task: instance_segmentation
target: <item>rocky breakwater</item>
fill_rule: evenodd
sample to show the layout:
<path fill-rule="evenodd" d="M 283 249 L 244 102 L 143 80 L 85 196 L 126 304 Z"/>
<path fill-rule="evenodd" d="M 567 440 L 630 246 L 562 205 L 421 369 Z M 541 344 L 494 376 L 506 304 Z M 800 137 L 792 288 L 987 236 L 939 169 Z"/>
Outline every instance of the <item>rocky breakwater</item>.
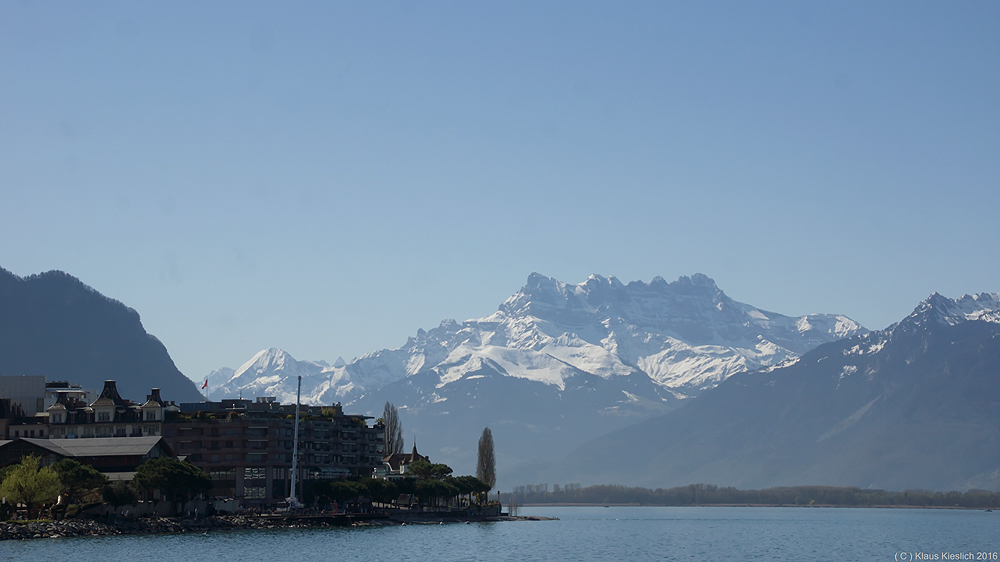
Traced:
<path fill-rule="evenodd" d="M 0 522 L 0 541 L 7 540 L 93 536 L 105 536 L 135 534 L 207 532 L 213 530 L 289 527 L 255 517 L 231 516 L 218 516 L 193 519 L 150 517 L 135 519 L 114 519 L 103 521 L 80 519 L 71 519 L 54 521 Z"/>

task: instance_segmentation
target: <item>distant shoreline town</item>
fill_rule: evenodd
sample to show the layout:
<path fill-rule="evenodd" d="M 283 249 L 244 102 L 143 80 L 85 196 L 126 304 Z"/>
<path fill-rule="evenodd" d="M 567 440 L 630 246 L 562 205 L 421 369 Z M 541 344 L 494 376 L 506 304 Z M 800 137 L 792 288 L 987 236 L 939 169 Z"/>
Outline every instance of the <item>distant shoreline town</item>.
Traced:
<path fill-rule="evenodd" d="M 363 520 L 401 520 L 428 517 L 470 520 L 501 516 L 500 504 L 488 494 L 495 482 L 492 437 L 487 427 L 479 444 L 481 467 L 476 476 L 452 476 L 452 469 L 418 453 L 415 444 L 409 453 L 402 452 L 402 434 L 395 407 L 387 402 L 384 416 L 370 424 L 371 416 L 345 414 L 340 404 L 322 407 L 280 404 L 271 397 L 177 404 L 163 400 L 155 387 L 141 404 L 121 397 L 113 380 L 106 381 L 100 393 L 66 382 L 46 382 L 43 376 L 1 376 L 0 385 L 0 496 L 0 519 L 73 518 L 131 519 L 170 516 L 256 515 L 273 524 L 353 524 Z"/>

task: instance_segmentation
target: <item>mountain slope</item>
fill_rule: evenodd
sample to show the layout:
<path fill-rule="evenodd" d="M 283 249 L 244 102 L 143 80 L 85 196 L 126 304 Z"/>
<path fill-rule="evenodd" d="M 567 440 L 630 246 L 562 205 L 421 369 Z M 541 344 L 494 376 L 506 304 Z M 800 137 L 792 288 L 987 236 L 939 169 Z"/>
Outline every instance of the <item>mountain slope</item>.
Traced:
<path fill-rule="evenodd" d="M 703 482 L 747 488 L 804 484 L 874 487 L 889 489 L 935 489 L 1000 488 L 1000 296 L 986 293 L 953 300 L 935 294 L 919 304 L 911 315 L 887 329 L 820 346 L 793 363 L 735 376 L 681 409 L 588 442 L 565 459 L 563 478 L 591 482 L 611 482 L 663 487 Z"/>
<path fill-rule="evenodd" d="M 161 342 L 146 332 L 136 311 L 102 295 L 66 273 L 54 271 L 22 278 L 0 268 L 0 372 L 6 375 L 43 375 L 49 380 L 67 380 L 81 384 L 86 388 L 101 389 L 105 379 L 115 379 L 122 396 L 141 402 L 153 386 L 161 388 L 163 396 L 175 401 L 197 401 L 202 399 L 193 382 L 179 372 Z"/>
<path fill-rule="evenodd" d="M 294 401 L 296 374 L 303 375 L 303 401 L 319 405 L 340 401 L 355 410 L 377 416 L 388 399 L 401 408 L 401 417 L 421 440 L 421 450 L 458 468 L 474 465 L 475 440 L 484 425 L 490 425 L 498 442 L 498 456 L 507 455 L 505 466 L 535 463 L 567 450 L 588 437 L 670 409 L 736 373 L 785 361 L 823 342 L 865 332 L 864 328 L 844 316 L 818 314 L 795 318 L 769 312 L 729 299 L 709 277 L 699 274 L 668 283 L 661 278 L 624 285 L 613 277 L 592 276 L 584 283 L 571 285 L 533 273 L 523 288 L 506 300 L 493 315 L 460 323 L 448 319 L 432 330 L 420 330 L 400 348 L 370 353 L 346 365 L 333 367 L 290 359 L 260 363 L 261 354 L 235 373 L 231 380 L 210 394 L 213 398 L 262 392 Z M 501 440 L 510 445 L 502 453 Z"/>

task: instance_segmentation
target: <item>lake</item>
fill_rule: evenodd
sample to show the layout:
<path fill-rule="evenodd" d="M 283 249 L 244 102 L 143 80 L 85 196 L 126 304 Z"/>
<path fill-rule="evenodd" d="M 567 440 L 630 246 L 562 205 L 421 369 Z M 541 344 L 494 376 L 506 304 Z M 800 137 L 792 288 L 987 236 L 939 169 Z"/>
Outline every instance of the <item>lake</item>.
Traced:
<path fill-rule="evenodd" d="M 0 561 L 22 562 L 72 558 L 105 562 L 165 559 L 232 561 L 245 560 L 427 561 L 620 560 L 796 560 L 822 561 L 889 560 L 933 559 L 996 560 L 1000 547 L 1000 513 L 969 510 L 717 507 L 522 507 L 520 514 L 559 517 L 559 521 L 517 522 L 311 529 L 296 529 L 212 532 L 206 535 L 155 535 L 85 538 L 44 539 L 0 542 Z"/>

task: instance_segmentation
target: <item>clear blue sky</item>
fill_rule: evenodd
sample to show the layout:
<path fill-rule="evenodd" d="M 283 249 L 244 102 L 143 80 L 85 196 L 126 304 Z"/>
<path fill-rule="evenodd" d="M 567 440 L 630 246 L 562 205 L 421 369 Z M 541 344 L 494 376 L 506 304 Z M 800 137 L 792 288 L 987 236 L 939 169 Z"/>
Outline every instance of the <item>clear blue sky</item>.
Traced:
<path fill-rule="evenodd" d="M 934 290 L 951 297 L 1000 288 L 1000 2 L 314 2 L 9 2 L 0 4 L 0 266 L 22 276 L 58 268 L 139 311 L 146 330 L 162 339 L 181 371 L 197 380 L 219 366 L 237 367 L 263 347 L 281 347 L 300 359 L 332 360 L 401 345 L 419 328 L 490 314 L 535 271 L 577 284 L 593 272 L 627 281 L 705 273 L 736 300 L 786 314 L 841 312 L 876 330 L 901 318 Z"/>

